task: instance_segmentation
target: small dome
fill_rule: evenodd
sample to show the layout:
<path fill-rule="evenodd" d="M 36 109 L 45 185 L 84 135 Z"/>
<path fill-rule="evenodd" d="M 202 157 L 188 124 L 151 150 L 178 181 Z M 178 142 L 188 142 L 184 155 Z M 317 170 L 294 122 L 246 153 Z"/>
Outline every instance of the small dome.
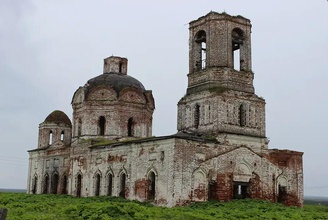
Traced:
<path fill-rule="evenodd" d="M 128 75 L 124 75 L 119 73 L 106 73 L 101 75 L 100 75 L 91 79 L 87 82 L 86 87 L 89 91 L 93 88 L 97 86 L 102 86 L 100 85 L 111 87 L 118 93 L 123 89 L 128 87 L 132 87 L 137 89 L 141 91 L 141 92 L 145 92 L 145 89 L 141 82 L 134 78 Z"/>
<path fill-rule="evenodd" d="M 72 126 L 71 122 L 68 116 L 63 112 L 59 110 L 56 110 L 54 111 L 50 114 L 48 115 L 44 121 L 45 122 L 51 123 L 55 123 L 57 124 L 62 123 L 66 125 Z"/>

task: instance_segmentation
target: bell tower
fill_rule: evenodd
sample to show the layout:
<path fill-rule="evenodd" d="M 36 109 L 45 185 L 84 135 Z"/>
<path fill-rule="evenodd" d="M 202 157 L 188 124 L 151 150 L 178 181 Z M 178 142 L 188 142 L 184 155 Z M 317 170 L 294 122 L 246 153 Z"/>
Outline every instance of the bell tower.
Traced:
<path fill-rule="evenodd" d="M 251 67 L 251 21 L 241 16 L 232 16 L 226 13 L 211 12 L 189 23 L 189 63 L 188 86 L 186 94 L 178 103 L 178 132 L 194 133 L 198 135 L 207 135 L 216 136 L 224 133 L 229 134 L 265 138 L 265 100 L 256 95 L 253 84 L 254 74 Z"/>
<path fill-rule="evenodd" d="M 188 91 L 192 92 L 195 87 L 208 87 L 220 85 L 224 87 L 242 91 L 254 93 L 253 82 L 253 74 L 251 68 L 251 24 L 249 20 L 240 16 L 231 16 L 225 13 L 210 12 L 205 16 L 191 22 L 189 29 L 190 34 L 189 45 L 189 64 L 188 87 Z"/>

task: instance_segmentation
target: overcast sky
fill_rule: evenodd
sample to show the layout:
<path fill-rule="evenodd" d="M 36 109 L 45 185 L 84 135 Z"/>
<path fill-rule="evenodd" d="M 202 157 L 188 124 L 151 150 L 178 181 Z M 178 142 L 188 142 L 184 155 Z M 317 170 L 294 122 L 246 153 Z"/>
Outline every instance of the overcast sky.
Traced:
<path fill-rule="evenodd" d="M 188 62 L 188 23 L 211 11 L 226 12 L 232 15 L 241 15 L 252 20 L 252 68 L 255 74 L 255 83 L 256 94 L 266 99 L 266 120 L 267 136 L 270 140 L 269 148 L 291 149 L 304 152 L 304 173 L 305 195 L 328 196 L 328 20 L 328 0 L 284 0 L 264 1 L 210 0 L 206 1 L 182 0 L 151 1 L 103 0 L 88 1 L 78 0 L 1 0 L 0 9 L 0 128 L 0 188 L 27 188 L 28 150 L 37 148 L 38 126 L 53 110 L 62 110 L 72 119 L 71 99 L 75 90 L 89 79 L 102 74 L 103 58 L 113 55 L 129 58 L 128 74 L 140 80 L 148 90 L 152 90 L 156 104 L 153 125 L 153 136 L 174 134 L 176 130 L 177 102 L 185 93 L 187 86 Z"/>

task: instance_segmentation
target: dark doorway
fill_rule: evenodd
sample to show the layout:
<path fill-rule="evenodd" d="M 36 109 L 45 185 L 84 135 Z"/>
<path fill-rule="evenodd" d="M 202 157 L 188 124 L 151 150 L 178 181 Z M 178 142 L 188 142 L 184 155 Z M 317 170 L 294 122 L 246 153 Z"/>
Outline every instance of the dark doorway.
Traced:
<path fill-rule="evenodd" d="M 112 190 L 113 178 L 112 174 L 108 174 L 108 181 L 107 179 L 108 183 L 107 190 L 107 194 L 108 196 L 112 196 Z"/>
<path fill-rule="evenodd" d="M 281 203 L 285 203 L 286 201 L 287 195 L 287 191 L 286 186 L 280 186 L 279 184 L 278 191 L 279 191 L 278 194 L 279 192 L 278 197 L 278 202 Z"/>
<path fill-rule="evenodd" d="M 120 177 L 120 191 L 119 196 L 123 198 L 125 198 L 125 194 L 126 182 L 126 174 L 124 173 L 122 173 Z"/>
<path fill-rule="evenodd" d="M 49 183 L 49 177 L 47 173 L 44 178 L 43 193 L 43 194 L 47 194 L 48 193 Z"/>
<path fill-rule="evenodd" d="M 62 194 L 67 194 L 67 176 L 65 175 L 63 176 L 62 185 Z"/>
<path fill-rule="evenodd" d="M 36 177 L 34 177 L 33 184 L 32 193 L 35 194 L 36 194 L 37 190 L 37 184 L 38 178 Z"/>
<path fill-rule="evenodd" d="M 248 198 L 248 191 L 249 183 L 247 182 L 235 182 L 233 183 L 234 195 L 234 199 L 243 199 Z"/>
<path fill-rule="evenodd" d="M 154 200 L 155 198 L 155 185 L 156 177 L 154 172 L 150 172 L 149 176 L 148 178 L 150 182 L 149 184 L 148 199 L 149 200 Z"/>
<path fill-rule="evenodd" d="M 53 194 L 57 194 L 58 185 L 59 181 L 59 177 L 57 173 L 56 172 L 53 176 L 52 188 L 52 192 Z"/>
<path fill-rule="evenodd" d="M 78 173 L 77 180 L 77 184 L 76 195 L 77 197 L 81 197 L 82 183 L 82 176 L 79 174 Z"/>
<path fill-rule="evenodd" d="M 96 174 L 95 179 L 95 196 L 99 196 L 100 194 L 100 185 L 101 179 L 100 174 Z"/>

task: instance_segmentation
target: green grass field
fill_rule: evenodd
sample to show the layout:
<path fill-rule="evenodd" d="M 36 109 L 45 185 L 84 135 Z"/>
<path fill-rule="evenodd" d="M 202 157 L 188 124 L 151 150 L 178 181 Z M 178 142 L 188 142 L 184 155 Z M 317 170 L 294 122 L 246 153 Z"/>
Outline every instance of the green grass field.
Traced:
<path fill-rule="evenodd" d="M 197 203 L 182 207 L 167 208 L 154 206 L 148 203 L 142 203 L 135 201 L 130 201 L 119 198 L 111 197 L 101 197 L 77 198 L 65 195 L 32 195 L 21 193 L 0 193 L 0 208 L 8 208 L 7 220 L 14 219 L 84 219 L 111 219 L 115 220 L 120 219 L 147 219 L 162 220 L 166 219 L 173 220 L 205 220 L 228 219 L 274 219 L 278 220 L 282 219 L 307 219 L 311 220 L 318 219 L 328 219 L 328 205 L 305 205 L 304 208 L 286 207 L 280 204 L 274 204 L 266 201 L 252 200 L 237 200 L 230 202 L 213 202 Z"/>

